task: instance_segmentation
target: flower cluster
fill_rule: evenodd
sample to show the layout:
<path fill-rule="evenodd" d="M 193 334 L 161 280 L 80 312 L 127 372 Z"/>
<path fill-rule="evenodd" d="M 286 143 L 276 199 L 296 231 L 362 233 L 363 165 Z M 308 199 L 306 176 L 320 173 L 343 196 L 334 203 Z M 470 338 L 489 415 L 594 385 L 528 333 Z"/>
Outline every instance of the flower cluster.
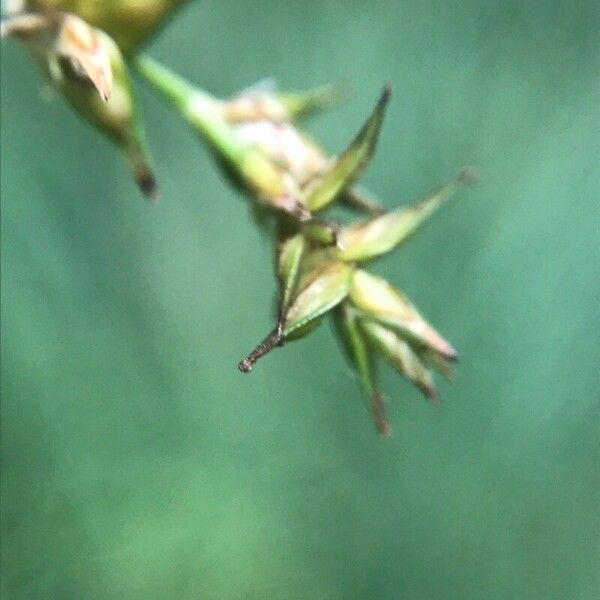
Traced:
<path fill-rule="evenodd" d="M 76 111 L 112 140 L 120 150 L 133 177 L 144 194 L 150 199 L 155 199 L 158 193 L 126 60 L 155 29 L 165 17 L 185 0 L 67 0 L 8 0 L 6 14 L 2 17 L 1 37 L 14 37 L 24 44 L 38 64 L 46 81 L 63 95 Z"/>
<path fill-rule="evenodd" d="M 278 312 L 272 331 L 238 365 L 247 374 L 261 357 L 282 344 L 306 336 L 329 314 L 369 401 L 377 429 L 384 434 L 389 432 L 382 395 L 374 375 L 373 362 L 382 357 L 429 398 L 436 398 L 433 371 L 449 376 L 457 354 L 454 348 L 433 328 L 400 290 L 366 270 L 364 265 L 404 243 L 456 190 L 477 180 L 474 170 L 466 167 L 434 193 L 408 207 L 387 211 L 356 183 L 372 158 L 392 90 L 386 85 L 365 123 L 347 148 L 336 156 L 330 156 L 299 127 L 300 119 L 337 99 L 336 89 L 330 86 L 304 92 L 280 92 L 255 86 L 228 100 L 218 99 L 146 56 L 133 59 L 138 72 L 166 99 L 197 132 L 231 180 L 253 200 L 273 213 L 276 224 L 276 275 L 279 283 Z M 181 2 L 147 2 L 151 9 L 139 31 L 110 30 L 110 16 L 99 17 L 100 2 L 32 0 L 30 6 L 45 9 L 67 4 L 76 13 L 48 12 L 16 13 L 3 22 L 3 33 L 15 36 L 26 42 L 55 86 L 62 91 L 70 102 L 118 144 L 140 187 L 149 197 L 155 195 L 155 185 L 144 144 L 122 51 L 129 53 L 168 10 Z M 337 201 L 364 215 L 357 221 L 343 226 L 320 215 Z M 82 18 L 94 23 L 101 22 L 120 44 Z M 114 11 L 130 3 L 106 3 Z"/>
<path fill-rule="evenodd" d="M 248 374 L 259 359 L 273 349 L 308 334 L 330 313 L 350 359 L 370 400 L 376 427 L 384 434 L 389 431 L 382 395 L 373 376 L 372 361 L 380 355 L 431 399 L 437 397 L 432 374 L 434 369 L 448 375 L 457 352 L 421 315 L 404 294 L 362 268 L 365 263 L 391 251 L 408 239 L 427 218 L 462 186 L 475 182 L 476 174 L 469 168 L 462 169 L 453 179 L 429 196 L 411 206 L 386 212 L 355 184 L 372 156 L 391 92 L 389 86 L 384 89 L 371 114 L 348 148 L 331 158 L 297 126 L 298 118 L 326 104 L 335 96 L 330 88 L 304 92 L 278 94 L 255 88 L 226 101 L 215 98 L 145 56 L 137 61 L 138 71 L 168 99 L 199 134 L 227 171 L 251 198 L 272 209 L 277 218 L 276 269 L 279 283 L 278 316 L 274 328 L 260 344 L 239 363 L 240 370 Z M 338 200 L 369 214 L 368 218 L 347 226 L 341 226 L 317 216 Z"/>

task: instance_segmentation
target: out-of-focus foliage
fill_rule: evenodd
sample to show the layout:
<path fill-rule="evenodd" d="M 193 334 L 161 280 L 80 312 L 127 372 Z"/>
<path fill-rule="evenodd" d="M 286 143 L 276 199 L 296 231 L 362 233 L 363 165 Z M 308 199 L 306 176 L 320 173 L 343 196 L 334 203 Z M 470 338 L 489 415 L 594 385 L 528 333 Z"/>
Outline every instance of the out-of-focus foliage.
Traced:
<path fill-rule="evenodd" d="M 47 10 L 55 10 L 77 14 L 88 22 L 109 34 L 116 42 L 124 53 L 130 53 L 154 31 L 170 12 L 188 0 L 7 0 L 7 12 Z"/>

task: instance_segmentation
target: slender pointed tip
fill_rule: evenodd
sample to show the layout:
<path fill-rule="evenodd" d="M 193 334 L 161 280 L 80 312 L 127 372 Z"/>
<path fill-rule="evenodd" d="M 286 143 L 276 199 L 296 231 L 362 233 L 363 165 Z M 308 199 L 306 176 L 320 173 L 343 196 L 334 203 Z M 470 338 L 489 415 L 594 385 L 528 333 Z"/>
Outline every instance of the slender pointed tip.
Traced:
<path fill-rule="evenodd" d="M 428 400 L 433 404 L 437 405 L 441 404 L 441 399 L 439 394 L 437 390 L 433 388 L 429 388 L 429 389 L 425 391 Z"/>
<path fill-rule="evenodd" d="M 248 357 L 245 358 L 239 362 L 238 367 L 241 372 L 246 374 L 251 372 L 252 370 L 252 364 Z"/>
<path fill-rule="evenodd" d="M 387 83 L 384 87 L 383 91 L 380 97 L 378 104 L 378 109 L 380 110 L 385 108 L 389 101 L 391 97 L 393 90 L 391 83 Z"/>
<path fill-rule="evenodd" d="M 389 423 L 390 422 L 385 421 L 385 422 L 380 424 L 376 424 L 377 431 L 380 435 L 382 437 L 387 438 L 391 437 L 392 431 L 392 429 Z"/>
<path fill-rule="evenodd" d="M 301 92 L 289 92 L 281 94 L 279 98 L 286 107 L 292 119 L 301 119 L 315 112 L 326 109 L 332 105 L 337 105 L 348 96 L 346 84 L 341 83 L 327 84 L 312 90 Z"/>
<path fill-rule="evenodd" d="M 384 405 L 383 394 L 377 390 L 373 392 L 371 399 L 374 423 L 378 433 L 384 437 L 389 437 L 391 433 L 391 428 L 385 412 L 385 407 Z"/>
<path fill-rule="evenodd" d="M 136 183 L 140 189 L 148 199 L 153 202 L 157 202 L 159 198 L 159 193 L 157 185 L 156 180 L 153 174 L 148 171 L 140 173 L 136 176 Z"/>
<path fill-rule="evenodd" d="M 282 346 L 284 341 L 283 334 L 279 325 L 249 354 L 240 361 L 238 365 L 239 370 L 244 373 L 248 373 L 251 372 L 253 365 L 261 358 L 273 350 L 274 348 Z"/>
<path fill-rule="evenodd" d="M 451 363 L 454 363 L 458 361 L 458 352 L 449 342 L 438 336 L 433 336 L 429 341 L 430 347 L 445 360 Z"/>
<path fill-rule="evenodd" d="M 477 185 L 480 181 L 480 177 L 478 172 L 475 168 L 468 166 L 462 168 L 457 177 L 458 181 L 463 184 L 468 186 L 472 186 Z"/>
<path fill-rule="evenodd" d="M 437 404 L 439 401 L 439 395 L 437 390 L 430 384 L 424 383 L 418 386 L 425 396 L 432 402 Z"/>

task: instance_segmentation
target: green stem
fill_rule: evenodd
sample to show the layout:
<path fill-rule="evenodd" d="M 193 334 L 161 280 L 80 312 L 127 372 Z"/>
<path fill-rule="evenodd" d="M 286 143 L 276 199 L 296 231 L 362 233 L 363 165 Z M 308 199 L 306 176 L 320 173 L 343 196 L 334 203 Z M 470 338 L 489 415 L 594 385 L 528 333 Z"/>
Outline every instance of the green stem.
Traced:
<path fill-rule="evenodd" d="M 139 73 L 156 89 L 162 93 L 171 104 L 184 113 L 185 113 L 193 97 L 201 92 L 184 79 L 146 55 L 142 55 L 135 60 L 134 64 Z"/>
<path fill-rule="evenodd" d="M 218 100 L 202 90 L 192 85 L 184 79 L 148 56 L 141 56 L 135 60 L 135 65 L 139 73 L 176 108 L 193 127 L 209 146 L 228 162 L 236 166 L 240 163 L 247 154 L 248 150 L 247 145 L 239 140 L 231 126 L 222 117 Z"/>

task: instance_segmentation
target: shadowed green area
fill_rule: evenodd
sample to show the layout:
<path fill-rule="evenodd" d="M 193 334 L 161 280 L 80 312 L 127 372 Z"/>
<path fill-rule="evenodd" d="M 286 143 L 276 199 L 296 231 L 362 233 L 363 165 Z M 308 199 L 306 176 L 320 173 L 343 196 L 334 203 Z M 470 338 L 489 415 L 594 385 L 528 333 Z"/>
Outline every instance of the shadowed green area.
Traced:
<path fill-rule="evenodd" d="M 185 123 L 147 89 L 139 91 L 162 197 L 157 207 L 145 203 L 110 144 L 74 115 L 59 98 L 44 102 L 36 69 L 14 42 L 1 43 L 2 329 L 2 578 L 2 598 L 249 599 L 589 599 L 598 598 L 600 326 L 600 140 L 599 134 L 600 10 L 596 2 L 362 2 L 345 0 L 286 2 L 261 0 L 253 2 L 194 2 L 179 13 L 147 51 L 210 92 L 227 95 L 271 74 L 286 88 L 309 88 L 336 80 L 349 83 L 353 92 L 342 106 L 309 122 L 309 130 L 333 152 L 347 146 L 387 80 L 395 89 L 374 160 L 362 180 L 390 207 L 422 197 L 467 163 L 478 167 L 483 183 L 447 205 L 421 233 L 374 269 L 400 287 L 461 353 L 454 383 L 440 383 L 443 406 L 430 406 L 389 368 L 382 373 L 394 435 L 388 440 L 377 437 L 357 386 L 328 327 L 269 356 L 245 377 L 236 363 L 273 324 L 272 248 L 253 223 L 246 200 L 227 184 Z"/>

